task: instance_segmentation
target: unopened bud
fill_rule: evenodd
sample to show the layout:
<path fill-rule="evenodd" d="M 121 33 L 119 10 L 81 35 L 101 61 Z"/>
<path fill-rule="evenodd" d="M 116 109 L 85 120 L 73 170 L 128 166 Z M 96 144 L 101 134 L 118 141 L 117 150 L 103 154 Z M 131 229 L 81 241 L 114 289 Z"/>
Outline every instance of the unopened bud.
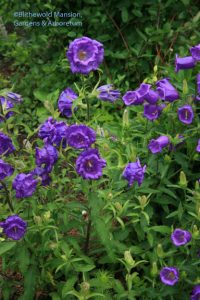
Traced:
<path fill-rule="evenodd" d="M 88 292 L 90 288 L 90 284 L 88 282 L 84 281 L 85 282 L 82 282 L 80 286 L 81 286 L 81 291 L 84 292 Z"/>
<path fill-rule="evenodd" d="M 158 244 L 157 247 L 157 253 L 158 257 L 163 258 L 164 258 L 165 255 L 162 247 L 162 244 Z"/>
<path fill-rule="evenodd" d="M 185 173 L 182 171 L 180 173 L 179 185 L 182 187 L 186 188 L 187 186 L 187 181 Z"/>
<path fill-rule="evenodd" d="M 51 216 L 51 212 L 49 211 L 48 211 L 44 213 L 43 218 L 46 222 L 47 221 L 49 220 Z"/>
<path fill-rule="evenodd" d="M 123 115 L 123 127 L 129 127 L 129 114 L 128 109 L 125 109 Z"/>
<path fill-rule="evenodd" d="M 122 207 L 121 203 L 117 202 L 114 203 L 116 204 L 114 204 L 116 209 L 119 211 L 121 211 L 123 207 Z"/>
<path fill-rule="evenodd" d="M 194 239 L 198 239 L 200 235 L 200 232 L 197 226 L 195 225 L 193 226 L 192 235 Z"/>
<path fill-rule="evenodd" d="M 158 263 L 154 262 L 153 261 L 151 270 L 151 274 L 153 277 L 157 276 L 158 272 L 157 264 Z"/>
<path fill-rule="evenodd" d="M 140 196 L 138 197 L 139 201 L 140 204 L 142 209 L 144 209 L 144 207 L 148 204 L 148 200 L 146 196 L 144 195 L 142 196 Z"/>
<path fill-rule="evenodd" d="M 124 259 L 125 261 L 128 265 L 133 267 L 135 263 L 135 261 L 133 259 L 130 251 L 125 251 L 124 254 Z"/>
<path fill-rule="evenodd" d="M 40 216 L 35 216 L 33 217 L 35 224 L 40 225 L 42 222 L 42 220 Z"/>

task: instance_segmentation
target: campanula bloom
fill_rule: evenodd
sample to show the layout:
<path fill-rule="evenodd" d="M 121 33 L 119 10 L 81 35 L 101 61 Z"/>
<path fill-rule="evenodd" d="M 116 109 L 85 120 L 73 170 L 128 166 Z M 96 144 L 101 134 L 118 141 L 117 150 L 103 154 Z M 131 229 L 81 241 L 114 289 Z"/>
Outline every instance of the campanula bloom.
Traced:
<path fill-rule="evenodd" d="M 69 87 L 62 91 L 62 92 L 59 97 L 58 102 L 58 108 L 62 115 L 68 118 L 70 118 L 72 115 L 72 105 L 74 100 L 77 99 L 78 95 L 70 88 Z"/>
<path fill-rule="evenodd" d="M 41 184 L 42 186 L 46 186 L 50 184 L 51 180 L 51 176 L 50 178 L 49 173 L 46 168 L 38 167 L 37 167 L 32 171 L 29 173 L 31 174 L 35 177 L 34 178 L 36 177 L 36 179 L 40 179 L 41 180 Z"/>
<path fill-rule="evenodd" d="M 191 124 L 193 120 L 194 116 L 193 110 L 191 106 L 189 105 L 185 105 L 179 108 L 178 109 L 178 117 L 181 122 L 185 124 Z"/>
<path fill-rule="evenodd" d="M 167 101 L 172 102 L 178 99 L 179 99 L 179 95 L 177 90 L 173 87 L 174 86 L 170 83 L 169 78 L 164 78 L 164 79 L 157 81 L 156 84 L 157 89 L 156 89 L 161 99 Z"/>
<path fill-rule="evenodd" d="M 153 154 L 161 152 L 163 148 L 167 146 L 169 143 L 170 142 L 168 136 L 160 136 L 159 138 L 155 139 L 153 139 L 149 142 L 148 147 L 149 149 Z"/>
<path fill-rule="evenodd" d="M 47 143 L 46 143 L 44 147 L 41 149 L 40 150 L 37 146 L 36 149 L 36 165 L 39 167 L 44 167 L 44 168 L 48 173 L 52 171 L 53 165 L 54 165 L 58 158 L 58 153 L 57 149 L 53 146 Z"/>
<path fill-rule="evenodd" d="M 1 159 L 0 160 L 0 180 L 3 180 L 5 177 L 10 176 L 13 174 L 14 170 L 14 168 L 9 164 L 5 162 Z"/>
<path fill-rule="evenodd" d="M 81 124 L 79 125 L 72 125 L 68 127 L 66 132 L 67 140 L 68 145 L 77 149 L 85 148 L 89 148 L 96 140 L 96 134 L 94 130 L 86 125 Z"/>
<path fill-rule="evenodd" d="M 160 278 L 163 284 L 172 286 L 176 284 L 178 282 L 179 278 L 179 273 L 176 267 L 164 267 L 160 272 Z"/>
<path fill-rule="evenodd" d="M 197 76 L 197 93 L 200 94 L 200 73 L 198 73 Z"/>
<path fill-rule="evenodd" d="M 74 73 L 81 73 L 85 75 L 92 71 L 97 70 L 99 66 L 102 62 L 104 57 L 104 50 L 103 45 L 99 42 L 95 40 L 91 39 L 87 37 L 82 37 L 76 39 L 70 43 L 69 48 L 66 54 L 68 59 L 70 63 L 71 71 Z"/>
<path fill-rule="evenodd" d="M 142 83 L 139 88 L 134 91 L 130 91 L 126 92 L 126 93 L 122 98 L 123 102 L 128 106 L 133 105 L 138 105 L 143 104 L 145 96 L 147 95 L 151 86 L 151 85 L 143 83 Z"/>
<path fill-rule="evenodd" d="M 199 300 L 200 298 L 200 285 L 198 285 L 194 287 L 192 293 L 191 294 L 191 298 L 189 299 L 194 300 Z"/>
<path fill-rule="evenodd" d="M 159 106 L 160 105 L 152 104 L 144 104 L 144 112 L 143 116 L 152 121 L 156 119 L 160 116 L 161 112 L 165 106 L 164 104 Z"/>
<path fill-rule="evenodd" d="M 8 92 L 6 98 L 9 98 L 7 99 L 14 103 L 21 103 L 23 101 L 22 96 L 16 93 L 10 92 Z"/>
<path fill-rule="evenodd" d="M 0 155 L 6 155 L 6 156 L 16 150 L 15 149 L 15 148 L 10 137 L 6 135 L 2 132 L 0 132 Z"/>
<path fill-rule="evenodd" d="M 178 57 L 177 53 L 176 55 L 175 64 L 175 72 L 177 72 L 182 69 L 189 69 L 195 67 L 196 62 L 192 56 L 182 57 L 183 58 Z"/>
<path fill-rule="evenodd" d="M 77 173 L 85 179 L 89 179 L 94 180 L 99 179 L 102 175 L 102 170 L 106 165 L 106 161 L 100 157 L 100 155 L 97 149 L 87 149 L 80 154 L 76 161 L 76 169 Z"/>
<path fill-rule="evenodd" d="M 22 174 L 18 174 L 13 181 L 12 187 L 16 190 L 16 198 L 23 198 L 32 196 L 36 189 L 36 188 L 38 181 L 33 178 L 33 174 L 28 174 L 20 173 Z"/>
<path fill-rule="evenodd" d="M 154 103 L 158 102 L 159 98 L 159 96 L 158 92 L 153 90 L 154 89 L 149 89 L 148 93 L 144 96 L 145 100 L 149 103 L 152 104 L 156 104 Z"/>
<path fill-rule="evenodd" d="M 15 240 L 20 240 L 24 235 L 26 231 L 27 225 L 27 223 L 17 215 L 11 215 L 13 216 L 9 216 L 5 221 L 1 222 L 0 223 L 0 227 L 4 228 L 3 229 L 3 233 L 6 234 L 7 237 L 12 239 Z"/>
<path fill-rule="evenodd" d="M 179 246 L 187 244 L 189 241 L 190 243 L 191 237 L 191 233 L 187 231 L 177 228 L 178 229 L 175 229 L 173 233 L 171 235 L 171 239 L 173 243 L 175 246 Z"/>
<path fill-rule="evenodd" d="M 113 85 L 111 84 L 106 84 L 108 85 L 104 85 L 98 88 L 97 90 L 99 93 L 97 97 L 102 100 L 104 101 L 108 101 L 113 103 L 114 102 L 119 98 L 121 94 L 120 93 L 118 90 L 114 90 Z"/>
<path fill-rule="evenodd" d="M 190 52 L 193 58 L 197 61 L 199 61 L 200 59 L 200 44 L 199 44 L 195 46 L 190 48 Z"/>
<path fill-rule="evenodd" d="M 200 152 L 200 140 L 199 138 L 198 143 L 196 149 L 197 152 Z"/>
<path fill-rule="evenodd" d="M 8 110 L 12 109 L 14 107 L 13 103 L 4 97 L 2 96 L 0 96 L 0 100 L 2 107 L 6 107 L 4 109 L 5 112 Z M 11 111 L 8 111 L 10 112 L 5 113 L 5 118 L 8 119 L 10 117 L 15 113 Z M 0 117 L 0 122 L 4 121 L 2 117 Z"/>
<path fill-rule="evenodd" d="M 122 175 L 128 182 L 130 187 L 136 180 L 139 186 L 143 183 L 145 171 L 146 169 L 146 165 L 145 165 L 142 167 L 139 159 L 138 158 L 136 162 L 128 163 L 123 172 L 123 175 Z"/>

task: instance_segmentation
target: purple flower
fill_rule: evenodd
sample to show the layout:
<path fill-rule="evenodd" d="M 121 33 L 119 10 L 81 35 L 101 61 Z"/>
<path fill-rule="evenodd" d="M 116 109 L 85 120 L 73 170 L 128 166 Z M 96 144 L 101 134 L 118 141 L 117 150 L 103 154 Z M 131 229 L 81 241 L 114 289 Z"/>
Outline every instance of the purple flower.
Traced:
<path fill-rule="evenodd" d="M 149 89 L 148 93 L 144 96 L 146 97 L 144 97 L 147 102 L 151 104 L 155 104 L 159 99 L 159 95 L 158 92 L 151 89 Z"/>
<path fill-rule="evenodd" d="M 191 124 L 193 120 L 194 114 L 191 106 L 189 105 L 185 105 L 179 108 L 178 109 L 178 117 L 181 122 L 185 124 Z"/>
<path fill-rule="evenodd" d="M 33 174 L 28 174 L 20 173 L 22 174 L 18 174 L 13 181 L 12 187 L 16 190 L 16 198 L 30 197 L 35 192 L 38 181 L 33 178 Z"/>
<path fill-rule="evenodd" d="M 123 172 L 122 176 L 128 181 L 130 187 L 136 181 L 137 181 L 139 186 L 141 185 L 144 179 L 144 174 L 146 169 L 146 165 L 145 165 L 142 167 L 138 158 L 136 162 L 128 163 Z"/>
<path fill-rule="evenodd" d="M 154 154 L 163 151 L 161 150 L 169 144 L 169 138 L 166 136 L 160 136 L 159 138 L 155 139 L 153 139 L 149 142 L 148 147 L 150 151 Z"/>
<path fill-rule="evenodd" d="M 200 73 L 198 73 L 197 76 L 197 93 L 200 94 Z"/>
<path fill-rule="evenodd" d="M 58 153 L 57 149 L 53 146 L 47 143 L 46 144 L 42 149 L 38 149 L 40 148 L 36 147 L 36 165 L 39 167 L 44 167 L 47 173 L 51 172 L 53 166 L 57 160 L 58 158 Z"/>
<path fill-rule="evenodd" d="M 68 59 L 70 63 L 71 71 L 74 73 L 81 73 L 86 75 L 90 72 L 94 70 L 97 70 L 99 66 L 102 62 L 103 61 L 104 53 L 103 45 L 97 41 L 91 39 L 87 37 L 82 37 L 76 39 L 70 43 L 69 48 L 66 54 Z"/>
<path fill-rule="evenodd" d="M 32 174 L 34 177 L 35 175 L 37 179 L 38 176 L 41 181 L 41 185 L 43 186 L 46 186 L 50 184 L 51 180 L 51 176 L 50 178 L 49 174 L 46 169 L 45 169 L 41 167 L 37 167 L 32 171 L 29 173 Z"/>
<path fill-rule="evenodd" d="M 163 283 L 167 285 L 173 286 L 174 285 L 178 282 L 179 278 L 179 273 L 176 267 L 164 267 L 160 272 L 160 278 L 162 282 Z"/>
<path fill-rule="evenodd" d="M 89 148 L 96 140 L 96 134 L 94 130 L 87 126 L 82 124 L 78 125 L 72 125 L 67 128 L 67 142 L 70 146 L 75 148 L 78 149 L 85 148 Z"/>
<path fill-rule="evenodd" d="M 158 93 L 161 99 L 167 101 L 172 102 L 180 98 L 178 92 L 169 81 L 169 78 L 165 78 L 156 82 L 157 90 Z"/>
<path fill-rule="evenodd" d="M 159 106 L 155 104 L 145 104 L 144 107 L 144 112 L 143 116 L 152 121 L 153 120 L 157 119 L 160 115 L 162 110 L 165 106 L 164 104 L 160 106 Z"/>
<path fill-rule="evenodd" d="M 64 149 L 66 146 L 66 136 L 67 126 L 64 121 L 63 123 L 62 121 L 59 122 L 55 120 L 51 117 L 49 117 L 40 127 L 38 135 L 40 139 L 41 138 L 44 139 L 51 144 L 55 144 L 58 146 L 60 146 L 61 142 Z"/>
<path fill-rule="evenodd" d="M 7 98 L 13 102 L 14 103 L 18 103 L 22 102 L 22 96 L 16 93 L 10 92 L 7 93 Z"/>
<path fill-rule="evenodd" d="M 78 96 L 71 88 L 67 88 L 60 94 L 58 102 L 58 108 L 62 115 L 68 118 L 72 116 L 72 106 L 73 102 Z"/>
<path fill-rule="evenodd" d="M 85 179 L 88 179 L 95 180 L 101 177 L 102 175 L 102 170 L 106 165 L 106 161 L 100 157 L 100 155 L 97 149 L 87 149 L 80 154 L 76 161 L 76 169 L 77 173 Z"/>
<path fill-rule="evenodd" d="M 176 55 L 175 64 L 175 72 L 177 72 L 182 69 L 189 69 L 194 67 L 196 63 L 196 62 L 192 56 L 183 57 L 183 58 L 178 57 L 177 53 Z"/>
<path fill-rule="evenodd" d="M 194 287 L 192 293 L 191 294 L 191 298 L 189 299 L 194 300 L 199 300 L 200 298 L 200 285 L 198 285 Z"/>
<path fill-rule="evenodd" d="M 197 144 L 196 151 L 199 152 L 200 152 L 200 138 L 198 141 L 198 146 Z"/>
<path fill-rule="evenodd" d="M 119 98 L 121 94 L 120 93 L 118 90 L 114 90 L 112 84 L 106 84 L 108 85 L 104 85 L 98 88 L 97 90 L 99 93 L 97 97 L 102 100 L 105 101 L 109 101 L 113 103 L 114 102 Z"/>
<path fill-rule="evenodd" d="M 0 223 L 0 227 L 4 228 L 3 229 L 3 233 L 6 234 L 7 237 L 12 239 L 15 240 L 20 240 L 24 235 L 26 231 L 27 225 L 27 223 L 17 215 L 11 215 L 13 216 L 9 216 L 5 221 L 1 222 Z"/>
<path fill-rule="evenodd" d="M 5 107 L 5 111 L 8 110 L 9 110 L 14 107 L 13 103 L 5 98 L 5 97 L 0 96 L 0 101 L 2 106 Z M 15 113 L 11 111 L 10 111 L 5 114 L 5 118 L 7 119 L 13 115 Z M 3 120 L 2 116 L 1 118 L 0 116 L 0 122 L 4 121 Z"/>
<path fill-rule="evenodd" d="M 10 176 L 13 174 L 14 170 L 14 168 L 9 164 L 0 159 L 0 180 L 3 180 L 5 177 Z"/>
<path fill-rule="evenodd" d="M 197 61 L 199 61 L 200 59 L 200 44 L 199 44 L 195 46 L 190 48 L 190 52 L 193 58 Z"/>
<path fill-rule="evenodd" d="M 138 105 L 143 104 L 145 96 L 147 95 L 151 86 L 151 85 L 143 83 L 142 83 L 139 88 L 134 91 L 130 91 L 126 92 L 126 93 L 122 98 L 122 99 L 127 106 L 134 105 Z"/>
<path fill-rule="evenodd" d="M 187 244 L 191 240 L 191 236 L 190 232 L 180 229 L 176 228 L 178 229 L 175 229 L 173 233 L 171 235 L 171 239 L 173 243 L 175 246 L 179 246 Z"/>
<path fill-rule="evenodd" d="M 2 132 L 0 132 L 0 155 L 6 155 L 6 156 L 14 151 L 15 151 L 15 147 L 13 146 L 12 141 L 9 137 Z"/>

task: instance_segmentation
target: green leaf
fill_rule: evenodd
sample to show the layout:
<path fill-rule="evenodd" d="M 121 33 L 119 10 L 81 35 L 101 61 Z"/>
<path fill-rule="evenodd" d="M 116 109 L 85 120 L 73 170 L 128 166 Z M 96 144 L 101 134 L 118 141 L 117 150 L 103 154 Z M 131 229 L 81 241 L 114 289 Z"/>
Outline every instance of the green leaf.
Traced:
<path fill-rule="evenodd" d="M 153 226 L 148 229 L 151 230 L 161 233 L 166 234 L 164 233 L 169 233 L 167 234 L 171 233 L 171 228 L 167 226 L 163 225 L 159 225 L 161 226 Z"/>
<path fill-rule="evenodd" d="M 13 248 L 16 244 L 16 242 L 1 242 L 0 245 L 0 256 Z"/>

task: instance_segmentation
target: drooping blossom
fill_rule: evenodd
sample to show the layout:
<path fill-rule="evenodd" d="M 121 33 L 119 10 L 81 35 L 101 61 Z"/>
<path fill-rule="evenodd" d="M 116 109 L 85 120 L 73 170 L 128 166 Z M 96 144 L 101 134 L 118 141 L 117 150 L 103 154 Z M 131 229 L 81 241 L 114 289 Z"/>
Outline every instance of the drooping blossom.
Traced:
<path fill-rule="evenodd" d="M 16 103 L 21 103 L 23 101 L 22 96 L 16 93 L 12 92 L 8 92 L 6 98 L 12 102 L 18 104 Z"/>
<path fill-rule="evenodd" d="M 191 106 L 189 105 L 185 105 L 179 108 L 178 109 L 178 117 L 181 122 L 185 124 L 191 124 L 193 120 L 194 116 L 193 110 Z"/>
<path fill-rule="evenodd" d="M 163 284 L 172 286 L 174 285 L 178 282 L 179 278 L 179 273 L 177 268 L 175 267 L 164 267 L 160 272 L 160 278 Z"/>
<path fill-rule="evenodd" d="M 112 84 L 106 84 L 108 85 L 104 85 L 98 88 L 97 90 L 99 93 L 97 97 L 102 100 L 104 101 L 108 101 L 113 103 L 114 102 L 120 97 L 121 93 L 117 90 L 114 89 Z"/>
<path fill-rule="evenodd" d="M 193 289 L 191 294 L 191 298 L 189 299 L 194 300 L 199 300 L 200 298 L 200 285 L 196 285 Z"/>
<path fill-rule="evenodd" d="M 9 164 L 5 162 L 1 159 L 0 160 L 0 180 L 3 180 L 5 177 L 10 176 L 12 175 L 14 171 L 14 167 L 13 167 Z"/>
<path fill-rule="evenodd" d="M 66 54 L 68 59 L 70 63 L 71 71 L 74 73 L 81 73 L 85 75 L 92 71 L 97 70 L 99 66 L 102 62 L 104 57 L 104 50 L 103 45 L 99 42 L 95 40 L 91 39 L 87 37 L 82 37 L 76 39 L 70 43 L 69 48 Z"/>
<path fill-rule="evenodd" d="M 199 61 L 200 59 L 200 44 L 199 44 L 195 46 L 190 48 L 190 52 L 193 58 L 197 61 Z"/>
<path fill-rule="evenodd" d="M 0 132 L 0 155 L 2 155 L 2 154 L 6 156 L 11 153 L 15 151 L 15 148 L 10 137 L 6 135 L 2 132 Z"/>
<path fill-rule="evenodd" d="M 20 173 L 22 174 L 18 174 L 13 181 L 12 187 L 16 190 L 16 198 L 23 198 L 32 196 L 36 189 L 36 188 L 38 181 L 34 179 L 33 174 L 28 174 Z"/>
<path fill-rule="evenodd" d="M 147 95 L 151 86 L 151 85 L 143 83 L 142 83 L 139 88 L 134 91 L 127 91 L 125 95 L 122 98 L 123 102 L 128 106 L 133 105 L 138 105 L 143 104 L 145 96 Z"/>
<path fill-rule="evenodd" d="M 183 230 L 178 228 L 176 229 L 175 229 L 173 233 L 171 235 L 171 239 L 173 243 L 175 246 L 179 246 L 187 244 L 189 241 L 190 243 L 191 237 L 191 233 L 185 230 Z"/>
<path fill-rule="evenodd" d="M 72 125 L 68 127 L 66 133 L 67 139 L 67 143 L 68 145 L 77 149 L 88 148 L 96 141 L 96 134 L 94 130 L 86 125 L 81 124 L 79 125 Z"/>
<path fill-rule="evenodd" d="M 160 136 L 159 138 L 155 139 L 153 139 L 149 142 L 148 147 L 149 149 L 153 154 L 161 152 L 163 148 L 167 146 L 169 143 L 170 142 L 168 136 Z"/>
<path fill-rule="evenodd" d="M 177 72 L 182 69 L 189 69 L 195 67 L 196 62 L 192 56 L 182 57 L 183 58 L 178 57 L 177 53 L 176 55 L 175 64 L 175 72 Z"/>
<path fill-rule="evenodd" d="M 167 101 L 172 102 L 180 98 L 178 92 L 171 83 L 170 84 L 169 78 L 164 78 L 164 79 L 157 81 L 156 84 L 157 89 L 156 89 L 161 99 Z"/>
<path fill-rule="evenodd" d="M 160 116 L 161 112 L 165 106 L 164 104 L 160 105 L 161 106 L 154 104 L 144 104 L 144 112 L 143 116 L 152 121 L 156 119 Z"/>
<path fill-rule="evenodd" d="M 141 185 L 144 179 L 145 169 L 146 171 L 146 165 L 145 165 L 142 167 L 139 159 L 135 162 L 128 163 L 123 172 L 123 175 L 122 175 L 128 182 L 130 187 L 135 182 L 137 182 L 139 186 Z"/>
<path fill-rule="evenodd" d="M 76 161 L 76 169 L 77 173 L 85 179 L 89 179 L 94 180 L 99 179 L 102 175 L 102 170 L 106 165 L 106 161 L 100 157 L 100 155 L 97 149 L 87 149 L 80 154 Z"/>
<path fill-rule="evenodd" d="M 59 97 L 58 102 L 58 108 L 62 115 L 68 118 L 70 118 L 72 115 L 72 108 L 73 102 L 78 96 L 72 89 L 68 87 L 63 91 L 62 92 Z"/>
<path fill-rule="evenodd" d="M 4 228 L 3 229 L 3 232 L 7 237 L 12 239 L 15 240 L 20 240 L 24 235 L 26 231 L 27 225 L 27 223 L 17 215 L 11 215 L 13 216 L 9 216 L 5 221 L 1 222 L 0 223 L 0 227 Z"/>

